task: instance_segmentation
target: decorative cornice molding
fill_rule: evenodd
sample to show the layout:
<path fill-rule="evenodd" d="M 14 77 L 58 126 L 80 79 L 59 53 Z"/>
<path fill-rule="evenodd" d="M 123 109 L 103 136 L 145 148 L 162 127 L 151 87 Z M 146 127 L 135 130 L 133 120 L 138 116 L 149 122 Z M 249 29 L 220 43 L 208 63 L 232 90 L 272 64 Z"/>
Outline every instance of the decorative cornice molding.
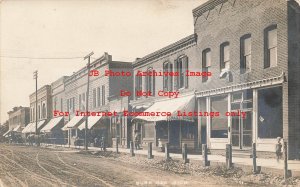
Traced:
<path fill-rule="evenodd" d="M 196 92 L 196 97 L 204 97 L 213 95 L 217 95 L 227 93 L 254 88 L 256 88 L 274 85 L 280 84 L 284 82 L 285 82 L 285 74 L 283 71 L 282 74 L 279 76 L 266 79 L 259 80 L 251 82 L 244 83 L 230 86 L 219 88 L 209 90 L 201 91 Z"/>
<path fill-rule="evenodd" d="M 228 1 L 229 0 L 209 0 L 209 1 L 205 3 L 194 9 L 193 9 L 192 13 L 193 11 L 193 15 L 194 17 L 198 17 L 200 16 L 204 13 L 213 9 L 218 5 L 224 3 Z"/>
<path fill-rule="evenodd" d="M 136 67 L 140 65 L 155 59 L 168 54 L 172 52 L 180 49 L 184 47 L 192 44 L 197 42 L 197 35 L 195 34 L 193 34 L 180 40 L 159 50 L 156 51 L 144 57 L 137 60 L 133 63 L 133 67 Z"/>

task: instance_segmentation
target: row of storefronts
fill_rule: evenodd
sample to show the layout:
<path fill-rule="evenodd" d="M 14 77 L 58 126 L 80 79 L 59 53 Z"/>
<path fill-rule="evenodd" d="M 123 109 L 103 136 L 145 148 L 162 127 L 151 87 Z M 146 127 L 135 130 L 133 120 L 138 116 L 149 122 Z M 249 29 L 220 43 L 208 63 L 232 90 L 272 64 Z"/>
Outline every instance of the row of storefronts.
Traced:
<path fill-rule="evenodd" d="M 136 133 L 141 147 L 145 148 L 149 142 L 153 143 L 155 149 L 163 149 L 166 142 L 170 144 L 171 149 L 180 149 L 183 143 L 187 144 L 188 148 L 193 151 L 201 151 L 201 144 L 207 144 L 210 150 L 225 149 L 226 144 L 232 144 L 234 150 L 250 150 L 253 142 L 257 144 L 257 151 L 274 153 L 278 136 L 288 142 L 289 159 L 300 158 L 300 125 L 300 80 L 300 56 L 296 51 L 300 49 L 300 9 L 298 3 L 294 1 L 273 1 L 211 0 L 193 10 L 195 33 L 161 49 L 132 62 L 113 61 L 111 55 L 106 53 L 91 63 L 91 70 L 99 71 L 99 76 L 90 76 L 90 89 L 87 95 L 87 82 L 88 72 L 86 66 L 70 76 L 64 76 L 50 85 L 42 88 L 38 91 L 38 113 L 35 115 L 35 97 L 31 96 L 30 123 L 23 129 L 22 133 L 27 135 L 35 132 L 36 124 L 35 119 L 38 119 L 37 128 L 40 133 L 47 134 L 47 138 L 62 139 L 64 143 L 72 144 L 79 139 L 83 139 L 87 124 L 89 142 L 93 143 L 94 139 L 105 139 L 108 146 L 115 146 L 117 140 L 121 147 L 129 148 L 129 141 L 136 141 Z M 177 76 L 162 75 L 158 76 L 137 76 L 139 72 L 178 72 Z M 87 106 L 90 112 L 112 113 L 114 115 L 86 116 L 76 116 L 76 111 L 87 112 Z M 130 72 L 131 76 L 104 76 L 107 71 L 116 72 Z M 209 76 L 186 76 L 186 72 L 209 72 Z M 177 94 L 175 98 L 167 94 L 157 95 L 158 91 Z M 50 111 L 60 111 L 63 116 L 54 116 Z M 120 93 L 125 90 L 133 94 L 125 96 Z M 131 112 L 138 115 L 124 115 L 124 111 Z M 152 94 L 134 94 L 139 92 Z"/>

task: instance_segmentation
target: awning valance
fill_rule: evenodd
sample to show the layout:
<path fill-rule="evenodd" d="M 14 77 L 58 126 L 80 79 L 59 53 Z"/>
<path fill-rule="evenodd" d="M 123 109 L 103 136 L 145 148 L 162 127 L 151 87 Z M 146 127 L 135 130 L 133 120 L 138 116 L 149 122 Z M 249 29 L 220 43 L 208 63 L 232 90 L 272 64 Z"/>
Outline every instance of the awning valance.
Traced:
<path fill-rule="evenodd" d="M 52 118 L 41 130 L 41 132 L 51 132 L 52 129 L 56 126 L 62 121 L 63 117 L 58 117 L 56 118 Z"/>
<path fill-rule="evenodd" d="M 80 122 L 84 117 L 85 116 L 74 116 L 62 129 L 63 131 L 67 130 L 71 128 L 76 128 Z"/>
<path fill-rule="evenodd" d="M 15 127 L 12 131 L 17 132 L 21 132 L 21 125 L 19 125 Z"/>
<path fill-rule="evenodd" d="M 191 96 L 187 96 L 178 98 L 160 101 L 156 102 L 151 106 L 143 112 L 170 112 L 172 116 L 161 116 L 163 115 L 155 116 L 137 116 L 134 120 L 156 121 L 173 120 L 184 120 L 193 121 L 193 117 L 185 116 L 178 116 L 178 111 L 183 112 L 194 112 L 195 110 L 195 97 L 196 96 L 192 95 Z"/>
<path fill-rule="evenodd" d="M 22 133 L 28 133 L 31 128 L 34 128 L 32 127 L 36 124 L 34 123 L 29 123 L 22 131 Z"/>
<path fill-rule="evenodd" d="M 3 134 L 4 137 L 8 137 L 8 136 L 11 131 L 12 130 L 8 130 L 7 132 Z"/>
<path fill-rule="evenodd" d="M 100 120 L 102 116 L 89 116 L 88 119 L 88 129 L 90 129 Z M 85 120 L 81 123 L 82 124 L 78 126 L 78 129 L 81 130 L 85 129 Z"/>
<path fill-rule="evenodd" d="M 36 129 L 36 123 L 34 122 L 29 124 L 23 129 L 22 133 L 35 133 Z M 38 121 L 37 125 L 37 129 L 39 129 L 44 125 L 45 121 L 46 120 L 40 120 L 42 121 Z"/>

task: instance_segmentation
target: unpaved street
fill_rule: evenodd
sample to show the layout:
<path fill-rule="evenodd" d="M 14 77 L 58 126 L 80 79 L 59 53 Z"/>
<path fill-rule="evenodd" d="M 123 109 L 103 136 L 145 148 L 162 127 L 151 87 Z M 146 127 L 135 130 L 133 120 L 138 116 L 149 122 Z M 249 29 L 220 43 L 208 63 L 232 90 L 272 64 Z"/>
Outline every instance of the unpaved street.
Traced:
<path fill-rule="evenodd" d="M 196 176 L 172 173 L 151 167 L 123 161 L 117 158 L 98 157 L 90 154 L 79 154 L 78 150 L 64 149 L 50 149 L 20 146 L 11 146 L 0 144 L 0 186 L 88 186 L 219 186 L 225 183 L 221 178 Z"/>

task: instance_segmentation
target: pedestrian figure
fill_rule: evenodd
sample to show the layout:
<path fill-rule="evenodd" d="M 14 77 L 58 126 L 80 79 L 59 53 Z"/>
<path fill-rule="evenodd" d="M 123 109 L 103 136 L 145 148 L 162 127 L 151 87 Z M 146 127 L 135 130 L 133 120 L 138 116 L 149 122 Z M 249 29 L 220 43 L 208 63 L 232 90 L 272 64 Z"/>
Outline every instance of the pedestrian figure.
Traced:
<path fill-rule="evenodd" d="M 276 151 L 276 155 L 277 161 L 278 163 L 281 158 L 282 154 L 282 145 L 281 140 L 282 138 L 281 137 L 277 137 Z"/>
<path fill-rule="evenodd" d="M 140 137 L 139 139 L 139 134 L 138 130 L 135 130 L 135 134 L 134 138 L 135 146 L 136 150 L 140 149 L 140 147 L 139 143 L 141 143 L 139 141 Z"/>
<path fill-rule="evenodd" d="M 98 147 L 98 138 L 96 136 L 94 139 L 94 147 Z"/>
<path fill-rule="evenodd" d="M 101 150 L 106 151 L 106 148 L 105 139 L 103 136 L 101 139 L 101 147 L 100 145 L 101 151 L 103 151 Z"/>

